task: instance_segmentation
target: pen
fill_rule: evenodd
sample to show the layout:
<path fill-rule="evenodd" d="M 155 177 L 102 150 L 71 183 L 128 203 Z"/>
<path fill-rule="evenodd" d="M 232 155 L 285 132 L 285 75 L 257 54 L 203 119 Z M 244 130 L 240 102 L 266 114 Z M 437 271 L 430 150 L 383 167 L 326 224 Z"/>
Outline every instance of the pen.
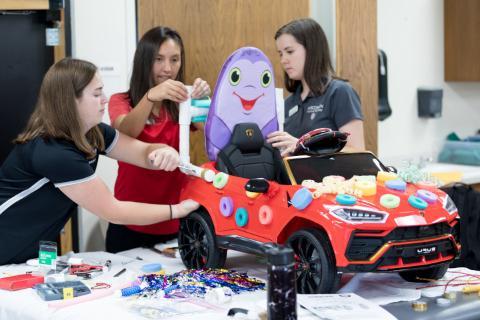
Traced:
<path fill-rule="evenodd" d="M 126 268 L 124 268 L 121 270 L 112 277 L 117 277 L 124 273 L 126 270 Z"/>

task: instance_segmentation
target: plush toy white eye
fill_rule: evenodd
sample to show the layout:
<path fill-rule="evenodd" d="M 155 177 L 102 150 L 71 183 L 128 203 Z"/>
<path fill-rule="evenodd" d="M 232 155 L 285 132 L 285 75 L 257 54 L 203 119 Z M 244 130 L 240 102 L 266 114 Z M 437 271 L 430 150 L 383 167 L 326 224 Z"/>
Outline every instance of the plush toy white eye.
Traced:
<path fill-rule="evenodd" d="M 231 84 L 231 85 L 235 86 L 239 84 L 240 80 L 240 78 L 241 72 L 239 68 L 235 67 L 236 68 L 231 69 L 229 73 L 229 80 Z"/>
<path fill-rule="evenodd" d="M 270 71 L 268 70 L 266 70 L 262 73 L 261 78 L 261 85 L 264 87 L 268 87 L 270 84 L 272 80 L 272 75 Z"/>

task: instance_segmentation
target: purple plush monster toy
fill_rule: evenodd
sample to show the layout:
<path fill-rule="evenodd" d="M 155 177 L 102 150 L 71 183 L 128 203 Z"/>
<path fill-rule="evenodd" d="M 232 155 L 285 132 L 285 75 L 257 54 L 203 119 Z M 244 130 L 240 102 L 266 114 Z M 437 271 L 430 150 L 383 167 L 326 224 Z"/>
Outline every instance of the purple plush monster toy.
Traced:
<path fill-rule="evenodd" d="M 222 68 L 216 84 L 205 127 L 206 149 L 210 160 L 216 160 L 218 152 L 228 144 L 233 129 L 236 124 L 250 122 L 256 123 L 261 130 L 264 137 L 271 132 L 278 130 L 278 124 L 276 110 L 275 86 L 272 66 L 269 60 L 261 50 L 253 47 L 245 47 L 237 50 L 229 56 Z"/>

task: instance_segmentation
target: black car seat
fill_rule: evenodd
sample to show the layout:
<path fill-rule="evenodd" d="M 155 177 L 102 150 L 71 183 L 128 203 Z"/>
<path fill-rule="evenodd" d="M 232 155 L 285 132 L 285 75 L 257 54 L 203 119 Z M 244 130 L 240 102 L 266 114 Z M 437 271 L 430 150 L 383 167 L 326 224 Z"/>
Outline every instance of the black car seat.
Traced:
<path fill-rule="evenodd" d="M 233 175 L 249 179 L 254 178 L 264 178 L 268 180 L 274 180 L 281 183 L 286 182 L 287 177 L 284 174 L 282 158 L 278 150 L 267 143 L 264 139 L 261 131 L 256 123 L 241 123 L 234 126 L 230 142 L 218 153 L 216 165 L 217 170 Z"/>

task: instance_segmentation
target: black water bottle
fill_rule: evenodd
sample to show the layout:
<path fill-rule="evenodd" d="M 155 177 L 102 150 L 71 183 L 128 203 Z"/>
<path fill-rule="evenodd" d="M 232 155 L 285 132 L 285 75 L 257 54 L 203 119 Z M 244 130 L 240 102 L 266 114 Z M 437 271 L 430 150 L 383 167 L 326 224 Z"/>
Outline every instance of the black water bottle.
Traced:
<path fill-rule="evenodd" d="M 294 254 L 292 249 L 288 247 L 278 246 L 274 246 L 267 250 L 268 271 L 267 298 L 267 314 L 269 320 L 288 320 L 297 319 L 296 287 L 296 282 L 294 264 Z"/>

